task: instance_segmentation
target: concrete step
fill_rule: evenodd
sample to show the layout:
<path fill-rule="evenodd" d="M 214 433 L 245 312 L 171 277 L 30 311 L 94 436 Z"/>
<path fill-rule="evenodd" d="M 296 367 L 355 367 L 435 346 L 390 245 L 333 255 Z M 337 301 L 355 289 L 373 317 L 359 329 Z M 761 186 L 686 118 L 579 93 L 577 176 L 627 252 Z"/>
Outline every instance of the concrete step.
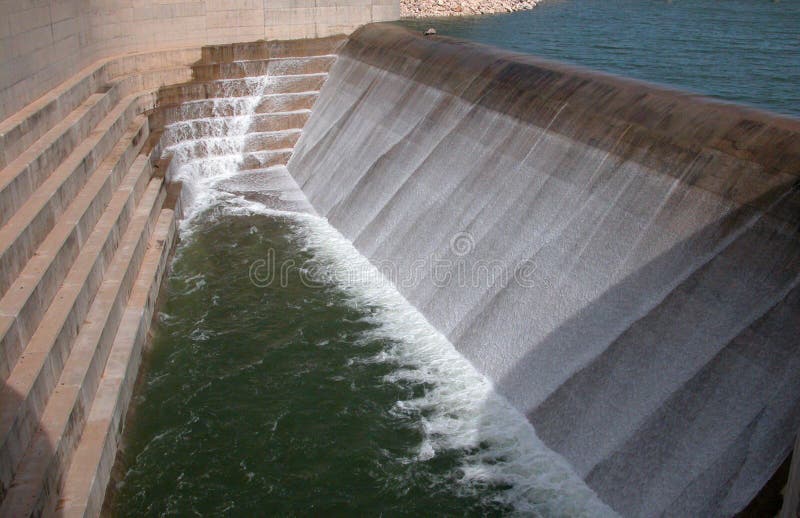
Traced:
<path fill-rule="evenodd" d="M 196 162 L 192 164 L 193 161 L 185 161 L 176 156 L 173 160 L 172 164 L 179 166 L 190 165 L 197 165 L 203 170 L 210 168 L 215 171 L 232 167 L 238 167 L 238 171 L 247 171 L 257 169 L 264 169 L 276 166 L 286 165 L 291 157 L 294 148 L 282 148 L 284 149 L 263 150 L 241 153 L 215 155 L 203 158 L 198 158 Z"/>
<path fill-rule="evenodd" d="M 0 507 L 0 516 L 23 516 L 40 515 L 49 495 L 54 494 L 79 438 L 103 371 L 126 305 L 147 249 L 152 228 L 160 211 L 163 196 L 156 196 L 151 200 L 147 198 L 137 209 L 135 217 L 124 234 L 76 338 L 55 388 L 47 401 L 39 427 L 17 469 L 12 483 Z M 153 179 L 147 192 L 161 192 L 162 179 Z"/>
<path fill-rule="evenodd" d="M 327 73 L 336 58 L 336 55 L 322 55 L 320 56 L 295 57 L 214 63 L 203 63 L 192 66 L 194 79 L 200 81 L 240 78 L 269 75 L 270 76 L 307 74 L 318 73 Z"/>
<path fill-rule="evenodd" d="M 0 171 L 0 225 L 5 224 L 36 188 L 41 185 L 49 175 L 89 134 L 118 102 L 117 90 L 112 88 L 106 92 L 101 92 L 90 95 L 88 99 L 47 132 Z"/>
<path fill-rule="evenodd" d="M 36 254 L 25 264 L 20 274 L 0 301 L 0 379 L 6 380 L 24 346 L 35 330 L 54 295 L 93 228 L 146 140 L 148 129 L 146 117 L 141 116 L 136 118 L 107 158 L 93 173 L 80 192 L 70 198 L 70 204 L 63 213 L 53 217 L 53 223 L 47 235 L 36 250 Z M 25 231 L 31 227 L 22 227 Z"/>
<path fill-rule="evenodd" d="M 230 137 L 212 138 L 201 140 L 191 140 L 181 145 L 178 152 L 182 162 L 205 159 L 216 156 L 225 156 L 233 149 L 240 149 L 245 152 L 276 150 L 293 148 L 302 133 L 301 129 L 291 129 L 271 132 L 251 133 L 243 137 Z"/>
<path fill-rule="evenodd" d="M 328 76 L 324 72 L 314 74 L 276 76 L 263 85 L 259 85 L 251 79 L 232 79 L 198 82 L 194 82 L 162 87 L 158 93 L 158 106 L 179 104 L 188 101 L 207 99 L 233 97 L 245 97 L 249 96 L 319 91 Z"/>
<path fill-rule="evenodd" d="M 222 181 L 215 188 L 258 202 L 269 208 L 283 211 L 307 213 L 316 215 L 316 212 L 285 166 L 281 165 L 262 169 L 246 170 Z"/>
<path fill-rule="evenodd" d="M 26 448 L 38 423 L 45 404 L 53 389 L 83 321 L 121 238 L 133 218 L 137 217 L 138 186 L 141 175 L 149 176 L 150 164 L 148 159 L 137 160 L 130 173 L 118 190 L 87 240 L 59 290 L 0 393 L 0 482 L 4 491 L 10 482 L 13 471 Z M 139 208 L 158 206 L 163 195 L 159 185 L 151 183 L 138 204 Z"/>
<path fill-rule="evenodd" d="M 13 115 L 0 122 L 0 170 L 12 161 L 50 129 L 86 101 L 91 94 L 97 93 L 103 83 L 102 70 L 93 63 L 82 70 L 57 87 L 51 90 Z"/>
<path fill-rule="evenodd" d="M 301 129 L 306 123 L 311 113 L 308 109 L 289 112 L 269 113 L 250 116 L 228 117 L 222 117 L 210 119 L 199 119 L 177 122 L 165 127 L 162 142 L 165 146 L 169 146 L 194 140 L 203 140 L 211 138 L 223 138 L 233 135 L 240 135 L 248 133 L 258 133 L 284 131 L 294 129 Z"/>
<path fill-rule="evenodd" d="M 291 157 L 294 148 L 281 149 L 266 151 L 261 151 L 245 153 L 239 169 L 243 171 L 255 169 L 263 169 L 281 165 L 286 165 Z"/>
<path fill-rule="evenodd" d="M 43 511 L 43 516 L 98 516 L 116 454 L 126 413 L 141 360 L 141 355 L 153 315 L 157 293 L 167 267 L 167 258 L 175 240 L 176 220 L 172 210 L 166 209 L 161 212 L 146 254 L 118 329 L 93 402 L 88 414 L 83 431 L 62 483 L 53 492 Z"/>
<path fill-rule="evenodd" d="M 202 48 L 202 63 L 213 63 L 288 57 L 298 57 L 334 54 L 346 40 L 346 36 L 339 35 L 326 38 L 309 39 L 264 41 L 206 46 Z"/>
<path fill-rule="evenodd" d="M 251 111 L 251 98 L 205 99 L 197 101 L 191 101 L 178 105 L 163 105 L 149 116 L 154 127 L 162 127 L 176 122 L 215 117 L 226 117 L 246 115 Z M 277 112 L 287 112 L 311 109 L 318 98 L 319 91 L 265 95 L 259 101 L 253 112 L 259 114 Z"/>
<path fill-rule="evenodd" d="M 129 129 L 130 120 L 135 115 L 132 107 L 121 106 L 110 113 L 108 117 L 98 125 L 96 130 L 67 157 L 38 188 L 0 230 L 0 295 L 4 294 L 35 250 L 51 229 L 60 215 L 72 201 L 99 164 L 104 161 L 113 148 L 125 131 L 133 131 L 133 135 L 127 135 L 129 140 L 143 143 L 145 135 L 139 135 L 139 130 L 148 131 L 144 120 L 140 119 L 138 128 Z M 131 161 L 135 154 L 127 156 Z"/>

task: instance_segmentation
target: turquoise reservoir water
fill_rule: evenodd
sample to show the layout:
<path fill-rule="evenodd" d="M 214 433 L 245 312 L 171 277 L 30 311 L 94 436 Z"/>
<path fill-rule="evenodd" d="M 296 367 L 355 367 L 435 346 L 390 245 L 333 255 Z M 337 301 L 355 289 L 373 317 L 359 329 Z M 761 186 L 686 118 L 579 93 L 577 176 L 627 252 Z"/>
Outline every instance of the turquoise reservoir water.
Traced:
<path fill-rule="evenodd" d="M 106 502 L 108 514 L 117 516 L 262 515 L 436 515 L 493 516 L 514 511 L 552 516 L 597 516 L 611 513 L 559 458 L 540 444 L 528 422 L 492 391 L 490 385 L 323 219 L 285 214 L 229 214 L 229 200 L 200 213 L 183 233 L 168 282 L 166 300 L 132 405 L 132 414 Z"/>
<path fill-rule="evenodd" d="M 800 0 L 544 0 L 531 11 L 487 16 L 439 19 L 406 20 L 400 23 L 420 31 L 434 26 L 438 33 L 577 64 L 622 75 L 679 87 L 724 99 L 800 117 Z"/>

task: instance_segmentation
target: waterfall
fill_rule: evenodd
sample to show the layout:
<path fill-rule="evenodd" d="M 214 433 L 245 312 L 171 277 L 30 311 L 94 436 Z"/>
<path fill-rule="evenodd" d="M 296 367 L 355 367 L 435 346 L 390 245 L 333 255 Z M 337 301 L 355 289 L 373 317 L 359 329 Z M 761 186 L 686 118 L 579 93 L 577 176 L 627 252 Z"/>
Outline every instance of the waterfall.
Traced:
<path fill-rule="evenodd" d="M 245 148 L 257 109 L 273 78 L 268 75 L 239 79 L 219 80 L 223 97 L 216 97 L 202 102 L 211 104 L 211 113 L 197 118 L 199 103 L 186 103 L 180 107 L 181 120 L 166 126 L 162 140 L 165 155 L 171 156 L 168 177 L 170 181 L 182 183 L 182 198 L 185 215 L 184 224 L 191 221 L 195 216 L 222 199 L 232 198 L 230 194 L 217 188 L 222 181 L 234 177 L 239 171 L 245 159 Z"/>

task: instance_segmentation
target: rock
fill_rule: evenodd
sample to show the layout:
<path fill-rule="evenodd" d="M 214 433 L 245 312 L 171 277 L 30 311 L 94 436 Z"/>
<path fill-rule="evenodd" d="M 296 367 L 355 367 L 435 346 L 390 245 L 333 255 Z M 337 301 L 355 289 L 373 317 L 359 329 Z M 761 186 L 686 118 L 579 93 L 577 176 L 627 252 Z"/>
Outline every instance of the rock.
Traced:
<path fill-rule="evenodd" d="M 406 17 L 447 16 L 457 16 L 511 12 L 533 9 L 540 0 L 400 0 L 401 16 Z M 427 36 L 436 35 L 436 30 L 431 28 L 423 33 Z"/>
<path fill-rule="evenodd" d="M 433 28 L 428 28 L 424 33 L 425 36 L 437 35 L 437 31 Z"/>

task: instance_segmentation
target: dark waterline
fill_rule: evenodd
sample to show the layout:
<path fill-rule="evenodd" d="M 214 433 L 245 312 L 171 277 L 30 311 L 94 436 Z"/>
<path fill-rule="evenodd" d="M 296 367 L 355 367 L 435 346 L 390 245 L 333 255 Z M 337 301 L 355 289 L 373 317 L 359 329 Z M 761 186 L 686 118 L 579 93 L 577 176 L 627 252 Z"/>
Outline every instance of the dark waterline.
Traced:
<path fill-rule="evenodd" d="M 617 74 L 672 86 L 789 115 L 800 116 L 800 2 L 793 0 L 545 0 L 531 11 L 487 16 L 404 20 L 399 23 L 418 31 L 435 26 L 437 33 L 581 65 Z"/>

